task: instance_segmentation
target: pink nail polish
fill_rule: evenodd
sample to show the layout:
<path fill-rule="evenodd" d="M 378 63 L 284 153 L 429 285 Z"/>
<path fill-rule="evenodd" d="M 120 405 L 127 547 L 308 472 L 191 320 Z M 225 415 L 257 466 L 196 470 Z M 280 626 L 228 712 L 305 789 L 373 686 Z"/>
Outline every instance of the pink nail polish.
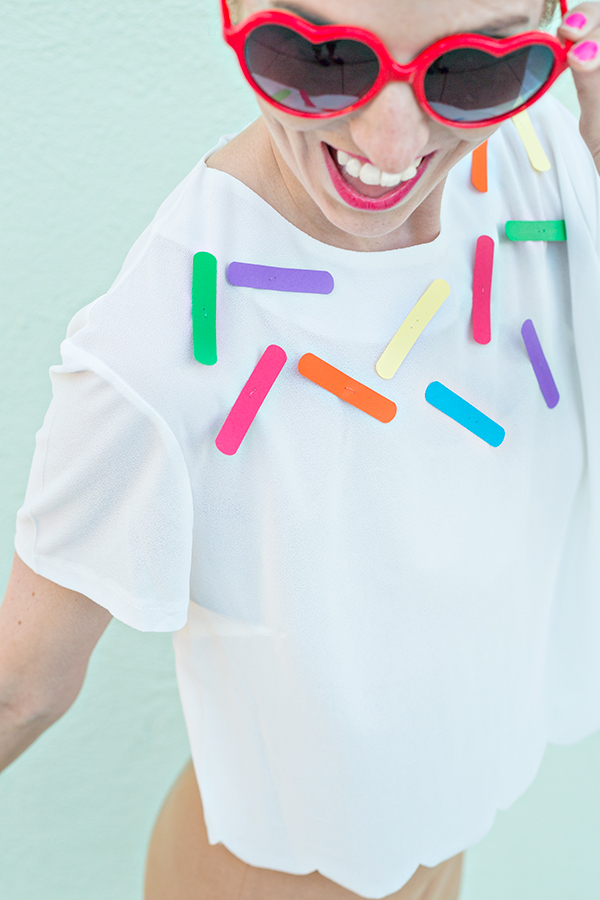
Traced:
<path fill-rule="evenodd" d="M 587 17 L 580 13 L 574 13 L 566 18 L 562 24 L 572 29 L 581 30 L 587 23 Z"/>
<path fill-rule="evenodd" d="M 600 48 L 595 41 L 586 41 L 572 48 L 570 52 L 581 62 L 588 62 L 594 59 L 597 55 Z"/>

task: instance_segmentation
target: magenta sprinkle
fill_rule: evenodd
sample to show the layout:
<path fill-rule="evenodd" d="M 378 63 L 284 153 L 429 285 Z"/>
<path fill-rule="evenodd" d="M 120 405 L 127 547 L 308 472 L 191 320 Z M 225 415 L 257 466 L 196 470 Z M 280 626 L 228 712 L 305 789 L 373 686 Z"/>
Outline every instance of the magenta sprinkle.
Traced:
<path fill-rule="evenodd" d="M 216 438 L 215 443 L 218 449 L 223 453 L 230 456 L 235 454 L 239 448 L 266 397 L 279 375 L 287 360 L 286 352 L 278 345 L 270 345 L 263 353 L 226 419 Z"/>

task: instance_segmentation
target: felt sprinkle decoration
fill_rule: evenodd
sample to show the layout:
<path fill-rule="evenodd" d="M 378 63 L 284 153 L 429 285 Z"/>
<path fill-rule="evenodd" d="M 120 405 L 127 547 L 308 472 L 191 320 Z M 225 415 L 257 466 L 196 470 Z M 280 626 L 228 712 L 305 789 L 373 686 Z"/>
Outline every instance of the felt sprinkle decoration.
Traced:
<path fill-rule="evenodd" d="M 535 131 L 527 110 L 524 110 L 511 118 L 517 129 L 525 148 L 532 166 L 537 172 L 544 172 L 551 169 L 551 165 L 544 151 Z"/>
<path fill-rule="evenodd" d="M 354 380 L 342 372 L 312 354 L 308 353 L 302 356 L 298 364 L 298 371 L 306 378 L 345 401 L 382 422 L 388 423 L 396 416 L 397 407 L 394 403 L 361 383 Z"/>
<path fill-rule="evenodd" d="M 503 442 L 505 435 L 505 430 L 500 426 L 462 398 L 438 382 L 432 382 L 425 391 L 425 398 L 427 402 L 493 447 L 497 447 Z"/>
<path fill-rule="evenodd" d="M 476 248 L 473 282 L 473 294 L 472 317 L 473 339 L 480 344 L 488 344 L 491 339 L 491 313 L 490 309 L 491 297 L 491 287 L 495 244 L 491 237 L 485 235 L 478 238 Z"/>
<path fill-rule="evenodd" d="M 553 377 L 544 354 L 532 320 L 528 319 L 524 323 L 522 327 L 521 332 L 533 369 L 539 384 L 540 389 L 549 408 L 554 408 L 557 404 L 559 400 L 559 394 Z"/>
<path fill-rule="evenodd" d="M 282 348 L 276 345 L 270 345 L 264 352 L 245 385 L 226 419 L 215 441 L 217 448 L 226 455 L 232 455 L 236 453 L 259 409 L 280 373 L 287 360 L 287 356 Z"/>
<path fill-rule="evenodd" d="M 376 370 L 380 377 L 387 379 L 392 378 L 419 336 L 447 298 L 450 292 L 450 287 L 447 282 L 442 279 L 436 279 L 422 296 L 406 318 L 382 354 L 376 365 Z"/>
<path fill-rule="evenodd" d="M 299 269 L 281 268 L 236 262 L 231 262 L 226 272 L 229 282 L 233 285 L 274 291 L 328 294 L 332 292 L 334 287 L 334 280 L 330 273 L 325 271 Z"/>
<path fill-rule="evenodd" d="M 506 221 L 506 235 L 509 240 L 514 241 L 566 241 L 566 226 L 564 220 L 548 220 L 544 221 Z"/>
<path fill-rule="evenodd" d="M 471 174 L 473 186 L 480 192 L 487 192 L 488 188 L 487 165 L 487 141 L 484 142 L 472 152 L 472 170 Z"/>
<path fill-rule="evenodd" d="M 217 265 L 216 259 L 212 254 L 205 252 L 197 252 L 193 258 L 192 293 L 192 321 L 194 358 L 199 362 L 206 365 L 214 365 L 217 361 L 216 326 Z"/>

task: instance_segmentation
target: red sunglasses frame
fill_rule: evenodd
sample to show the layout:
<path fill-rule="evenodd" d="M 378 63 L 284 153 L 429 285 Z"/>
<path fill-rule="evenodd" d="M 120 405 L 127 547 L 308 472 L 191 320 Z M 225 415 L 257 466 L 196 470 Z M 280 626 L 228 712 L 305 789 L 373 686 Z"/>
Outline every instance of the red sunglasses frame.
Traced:
<path fill-rule="evenodd" d="M 334 25 L 318 26 L 284 10 L 263 10 L 252 15 L 239 25 L 233 26 L 226 0 L 221 0 L 224 40 L 235 51 L 243 73 L 250 86 L 271 105 L 289 115 L 312 119 L 326 119 L 347 115 L 367 104 L 389 81 L 404 81 L 411 85 L 418 101 L 430 117 L 444 125 L 459 128 L 482 128 L 512 117 L 538 100 L 567 67 L 567 53 L 574 42 L 561 43 L 557 38 L 540 31 L 532 31 L 505 38 L 497 39 L 470 33 L 452 35 L 438 40 L 426 48 L 410 63 L 402 66 L 392 58 L 383 42 L 372 32 L 353 26 Z M 253 79 L 246 62 L 244 49 L 247 37 L 256 27 L 276 24 L 289 28 L 314 44 L 343 39 L 358 41 L 367 45 L 377 56 L 381 70 L 371 89 L 355 103 L 342 110 L 309 113 L 289 108 L 270 97 Z M 554 52 L 554 64 L 549 78 L 531 98 L 517 108 L 501 115 L 475 122 L 455 122 L 441 116 L 431 108 L 426 98 L 423 85 L 426 72 L 435 59 L 450 50 L 467 47 L 481 50 L 498 57 L 530 45 L 546 45 Z M 567 13 L 567 0 L 560 0 L 561 14 Z"/>

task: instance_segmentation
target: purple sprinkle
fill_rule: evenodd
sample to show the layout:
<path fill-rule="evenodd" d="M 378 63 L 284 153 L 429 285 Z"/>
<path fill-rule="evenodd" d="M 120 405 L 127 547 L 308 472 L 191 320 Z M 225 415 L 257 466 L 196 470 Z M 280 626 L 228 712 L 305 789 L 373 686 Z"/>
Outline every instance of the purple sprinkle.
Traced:
<path fill-rule="evenodd" d="M 557 404 L 559 400 L 559 394 L 554 380 L 542 349 L 534 326 L 532 320 L 528 319 L 524 323 L 521 330 L 522 335 L 531 363 L 542 393 L 549 408 L 554 408 Z"/>
<path fill-rule="evenodd" d="M 332 275 L 325 271 L 271 267 L 267 266 L 235 262 L 228 265 L 227 274 L 229 282 L 234 285 L 274 291 L 328 294 L 332 292 L 334 287 L 334 281 Z"/>

